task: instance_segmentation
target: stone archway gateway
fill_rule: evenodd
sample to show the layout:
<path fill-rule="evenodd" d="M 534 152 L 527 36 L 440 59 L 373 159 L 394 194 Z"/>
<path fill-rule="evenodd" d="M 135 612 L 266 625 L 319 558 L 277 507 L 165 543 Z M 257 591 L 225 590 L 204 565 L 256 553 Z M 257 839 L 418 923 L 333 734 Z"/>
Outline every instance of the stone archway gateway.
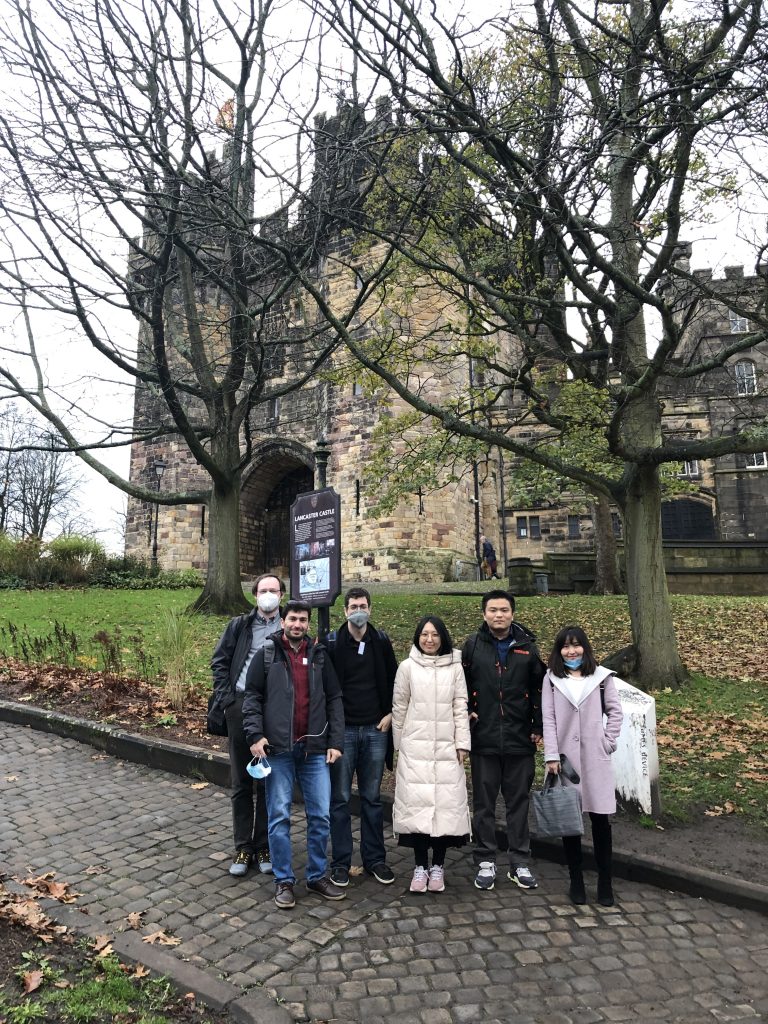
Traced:
<path fill-rule="evenodd" d="M 241 519 L 240 538 L 241 574 L 249 576 L 272 570 L 287 578 L 289 569 L 289 510 L 297 494 L 312 490 L 314 485 L 313 465 L 314 459 L 310 450 L 301 445 L 287 441 L 267 442 L 256 449 L 253 460 L 245 473 L 241 490 Z"/>

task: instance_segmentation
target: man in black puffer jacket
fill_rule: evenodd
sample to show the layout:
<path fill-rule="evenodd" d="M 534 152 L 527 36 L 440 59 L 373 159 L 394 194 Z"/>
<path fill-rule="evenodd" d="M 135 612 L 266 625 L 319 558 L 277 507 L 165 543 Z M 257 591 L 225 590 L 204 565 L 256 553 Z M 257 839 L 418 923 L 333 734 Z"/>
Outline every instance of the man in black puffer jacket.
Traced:
<path fill-rule="evenodd" d="M 541 709 L 541 689 L 545 668 L 539 656 L 534 634 L 514 622 L 514 597 L 501 589 L 485 593 L 482 602 L 484 622 L 479 631 L 468 638 L 462 649 L 462 660 L 468 688 L 472 737 L 471 762 L 473 797 L 474 860 L 477 871 L 475 887 L 490 890 L 495 885 L 497 849 L 495 823 L 496 802 L 500 791 L 504 797 L 510 862 L 508 878 L 524 889 L 537 888 L 537 882 L 529 867 L 530 845 L 528 826 L 529 795 L 535 772 L 535 751 L 542 734 Z"/>

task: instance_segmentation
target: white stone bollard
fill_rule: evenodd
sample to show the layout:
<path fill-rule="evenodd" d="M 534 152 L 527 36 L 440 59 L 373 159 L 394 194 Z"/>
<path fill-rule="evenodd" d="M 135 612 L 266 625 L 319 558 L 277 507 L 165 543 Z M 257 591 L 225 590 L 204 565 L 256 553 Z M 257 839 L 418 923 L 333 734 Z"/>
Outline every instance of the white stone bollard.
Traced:
<path fill-rule="evenodd" d="M 615 775 L 617 797 L 623 805 L 629 805 L 646 814 L 656 817 L 661 811 L 655 699 L 644 692 L 621 680 L 615 680 L 624 716 L 617 747 L 611 758 Z"/>

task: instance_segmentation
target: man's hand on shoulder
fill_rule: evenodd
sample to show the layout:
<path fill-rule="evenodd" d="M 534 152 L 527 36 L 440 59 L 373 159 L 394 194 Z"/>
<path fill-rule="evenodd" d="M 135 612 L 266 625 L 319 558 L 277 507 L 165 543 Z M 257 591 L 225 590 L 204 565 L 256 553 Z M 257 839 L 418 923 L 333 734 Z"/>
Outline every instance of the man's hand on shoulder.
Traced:
<path fill-rule="evenodd" d="M 333 748 L 327 748 L 326 763 L 330 765 L 334 763 L 342 756 L 342 752 L 337 749 Z"/>
<path fill-rule="evenodd" d="M 392 717 L 391 713 L 384 716 L 377 725 L 376 727 L 378 731 L 389 732 L 391 727 Z"/>

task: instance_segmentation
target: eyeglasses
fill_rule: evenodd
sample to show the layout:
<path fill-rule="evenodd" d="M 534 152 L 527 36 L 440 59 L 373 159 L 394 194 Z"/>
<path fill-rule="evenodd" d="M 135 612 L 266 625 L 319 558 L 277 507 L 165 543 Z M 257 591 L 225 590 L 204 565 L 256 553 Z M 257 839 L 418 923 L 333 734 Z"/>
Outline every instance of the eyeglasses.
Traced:
<path fill-rule="evenodd" d="M 435 632 L 422 632 L 420 635 L 420 639 L 429 640 L 439 640 L 440 638 L 439 634 Z"/>

